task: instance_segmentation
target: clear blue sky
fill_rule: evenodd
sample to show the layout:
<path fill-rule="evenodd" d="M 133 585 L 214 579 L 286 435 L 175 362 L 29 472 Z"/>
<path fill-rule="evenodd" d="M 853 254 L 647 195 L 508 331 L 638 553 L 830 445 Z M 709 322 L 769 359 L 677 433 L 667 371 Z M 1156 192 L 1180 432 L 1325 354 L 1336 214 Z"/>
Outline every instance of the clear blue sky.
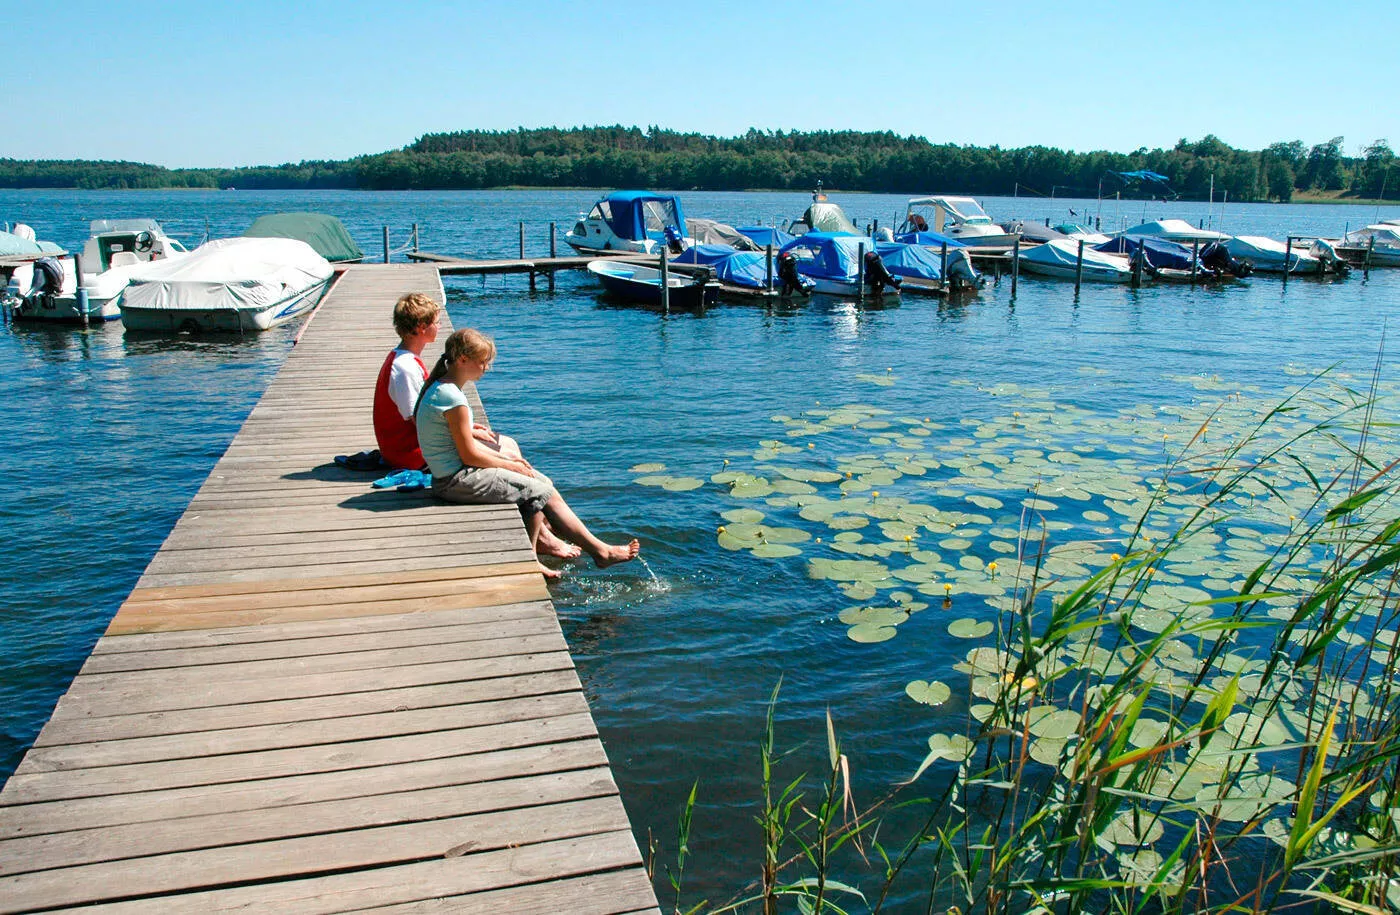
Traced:
<path fill-rule="evenodd" d="M 1278 140 L 1300 139 L 1310 145 L 1342 134 L 1348 154 L 1381 137 L 1400 148 L 1400 1 L 1267 2 L 924 2 L 500 2 L 261 0 L 230 4 L 62 1 L 7 4 L 4 20 L 8 51 L 1 79 L 8 110 L 0 157 L 127 159 L 172 166 L 252 165 L 349 156 L 398 148 L 431 131 L 623 123 L 732 136 L 747 129 L 885 129 L 944 142 L 1130 151 L 1214 133 L 1235 147 L 1258 148 Z"/>

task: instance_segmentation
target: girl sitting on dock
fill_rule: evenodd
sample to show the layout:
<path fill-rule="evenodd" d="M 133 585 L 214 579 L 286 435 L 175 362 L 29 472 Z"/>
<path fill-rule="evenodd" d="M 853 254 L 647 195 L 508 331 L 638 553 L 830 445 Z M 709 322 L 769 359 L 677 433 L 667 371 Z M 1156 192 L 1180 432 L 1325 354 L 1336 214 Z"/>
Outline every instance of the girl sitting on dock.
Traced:
<path fill-rule="evenodd" d="M 635 539 L 624 545 L 607 544 L 593 535 L 557 492 L 550 480 L 531 466 L 523 457 L 512 457 L 487 445 L 473 434 L 473 415 L 461 386 L 480 380 L 497 354 L 493 340 L 470 327 L 452 333 L 427 380 L 414 411 L 418 439 L 433 478 L 432 491 L 446 501 L 471 504 L 515 504 L 522 513 L 534 549 L 547 520 L 557 535 L 584 548 L 601 568 L 637 557 L 640 543 Z M 560 573 L 541 566 L 547 578 L 558 578 Z"/>

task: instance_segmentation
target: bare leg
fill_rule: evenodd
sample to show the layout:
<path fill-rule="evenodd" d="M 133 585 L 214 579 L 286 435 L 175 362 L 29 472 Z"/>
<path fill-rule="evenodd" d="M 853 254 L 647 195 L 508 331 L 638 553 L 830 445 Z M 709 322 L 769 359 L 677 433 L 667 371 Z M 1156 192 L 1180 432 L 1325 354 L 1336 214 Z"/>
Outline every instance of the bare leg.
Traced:
<path fill-rule="evenodd" d="M 536 512 L 526 517 L 526 524 L 532 548 L 536 550 L 536 555 L 538 556 L 537 544 L 541 532 L 545 527 L 545 519 L 543 513 Z M 562 577 L 562 573 L 556 570 L 551 569 L 537 562 L 541 574 L 548 580 L 555 580 Z"/>
<path fill-rule="evenodd" d="M 578 558 L 581 554 L 580 548 L 558 537 L 546 522 L 535 544 L 536 555 L 544 555 L 568 560 Z M 498 434 L 496 442 L 484 442 L 483 444 L 496 450 L 505 457 L 515 460 L 523 459 L 518 442 L 510 436 Z"/>
<path fill-rule="evenodd" d="M 633 559 L 639 554 L 640 546 L 636 538 L 624 545 L 607 544 L 593 535 L 565 502 L 561 496 L 556 492 L 546 505 L 543 512 L 557 533 L 581 546 L 594 559 L 595 565 L 601 568 Z"/>

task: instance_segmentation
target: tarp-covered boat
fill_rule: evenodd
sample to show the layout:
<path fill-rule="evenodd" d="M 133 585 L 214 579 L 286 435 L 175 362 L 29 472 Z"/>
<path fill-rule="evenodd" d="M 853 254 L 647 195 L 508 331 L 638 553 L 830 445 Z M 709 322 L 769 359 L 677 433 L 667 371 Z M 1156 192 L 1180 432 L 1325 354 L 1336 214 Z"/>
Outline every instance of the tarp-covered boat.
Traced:
<path fill-rule="evenodd" d="M 1189 244 L 1194 241 L 1206 242 L 1215 241 L 1224 241 L 1230 237 L 1228 234 L 1207 229 L 1199 229 L 1180 219 L 1164 219 L 1145 223 L 1114 234 L 1121 236 L 1145 236 L 1159 238 Z"/>
<path fill-rule="evenodd" d="M 781 253 L 795 257 L 798 274 L 812 279 L 816 292 L 840 295 L 859 295 L 860 267 L 862 252 L 874 251 L 875 242 L 867 236 L 849 233 L 810 232 L 797 238 L 782 248 Z"/>
<path fill-rule="evenodd" d="M 304 242 L 282 238 L 232 238 L 209 242 L 179 260 L 153 262 L 134 273 L 120 298 L 121 319 L 128 329 L 167 331 L 194 330 L 242 331 L 266 329 L 289 321 L 309 311 L 321 298 L 335 275 L 330 263 Z"/>
<path fill-rule="evenodd" d="M 708 266 L 719 282 L 726 285 L 757 289 L 768 289 L 769 269 L 766 251 L 740 251 L 729 245 L 704 244 L 693 246 L 674 258 L 672 264 Z M 775 252 L 772 280 L 773 289 L 781 285 L 777 273 L 777 256 Z"/>
<path fill-rule="evenodd" d="M 1044 244 L 1023 250 L 1020 255 L 1020 268 L 1035 274 L 1074 281 L 1077 272 L 1078 242 L 1066 240 L 1053 240 Z M 1086 245 L 1083 252 L 1082 280 L 1086 282 L 1113 283 L 1129 283 L 1132 277 L 1132 265 L 1128 257 L 1098 251 Z"/>
<path fill-rule="evenodd" d="M 1192 266 L 1192 248 L 1158 238 L 1124 236 L 1110 239 L 1093 247 L 1096 251 L 1133 257 L 1140 251 L 1144 252 L 1147 266 L 1157 269 L 1190 270 Z"/>
<path fill-rule="evenodd" d="M 945 243 L 949 249 L 966 247 L 965 243 L 949 236 L 931 231 L 919 231 L 894 234 L 894 241 L 902 244 L 919 245 L 935 250 L 940 250 Z"/>
<path fill-rule="evenodd" d="M 1296 275 L 1318 274 L 1324 272 L 1324 260 L 1300 244 L 1290 247 L 1282 242 L 1262 236 L 1233 236 L 1223 244 L 1226 249 L 1233 257 L 1250 262 L 1254 271 L 1281 273 L 1286 272 Z"/>
<path fill-rule="evenodd" d="M 51 242 L 36 240 L 33 236 L 33 230 L 22 224 L 18 224 L 14 228 L 21 231 L 19 233 L 0 231 L 0 256 L 26 256 L 61 255 L 66 253 L 61 247 Z"/>
<path fill-rule="evenodd" d="M 586 216 L 581 216 L 572 229 L 564 235 L 565 241 L 576 250 L 584 254 L 607 250 L 654 253 L 663 247 L 673 247 L 678 251 L 684 244 L 682 236 L 687 222 L 678 196 L 647 191 L 614 191 L 597 203 Z"/>
<path fill-rule="evenodd" d="M 302 241 L 310 245 L 315 252 L 331 263 L 348 263 L 363 260 L 364 254 L 338 218 L 325 214 L 310 212 L 289 212 L 261 216 L 242 234 L 246 238 L 288 238 Z"/>
<path fill-rule="evenodd" d="M 752 241 L 759 249 L 765 249 L 770 244 L 776 249 L 780 249 L 785 245 L 794 240 L 794 236 L 783 230 L 775 227 L 761 226 L 741 226 L 736 229 Z"/>
<path fill-rule="evenodd" d="M 760 247 L 737 228 L 711 219 L 699 218 L 687 218 L 686 229 L 691 241 L 695 245 L 727 245 L 741 251 L 757 251 Z"/>
<path fill-rule="evenodd" d="M 966 247 L 961 245 L 949 246 L 947 276 L 944 275 L 941 251 L 937 253 L 922 245 L 898 243 L 877 243 L 876 250 L 885 266 L 892 275 L 916 282 L 904 288 L 932 291 L 946 285 L 968 288 L 976 286 L 979 278 Z"/>

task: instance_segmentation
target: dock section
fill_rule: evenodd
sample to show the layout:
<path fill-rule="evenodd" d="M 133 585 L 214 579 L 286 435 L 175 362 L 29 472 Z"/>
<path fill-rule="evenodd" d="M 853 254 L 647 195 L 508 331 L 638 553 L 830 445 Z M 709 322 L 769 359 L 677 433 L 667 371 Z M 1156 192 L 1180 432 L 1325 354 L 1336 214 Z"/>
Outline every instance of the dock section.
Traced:
<path fill-rule="evenodd" d="M 572 662 L 517 511 L 509 506 L 454 506 L 418 493 L 372 492 L 372 475 L 340 469 L 329 458 L 373 443 L 369 411 L 373 379 L 391 342 L 391 303 L 408 290 L 443 296 L 435 267 L 406 265 L 348 269 L 126 601 L 0 796 L 0 912 L 91 906 L 101 912 L 331 912 L 366 909 L 599 913 L 655 912 L 658 907 Z"/>

